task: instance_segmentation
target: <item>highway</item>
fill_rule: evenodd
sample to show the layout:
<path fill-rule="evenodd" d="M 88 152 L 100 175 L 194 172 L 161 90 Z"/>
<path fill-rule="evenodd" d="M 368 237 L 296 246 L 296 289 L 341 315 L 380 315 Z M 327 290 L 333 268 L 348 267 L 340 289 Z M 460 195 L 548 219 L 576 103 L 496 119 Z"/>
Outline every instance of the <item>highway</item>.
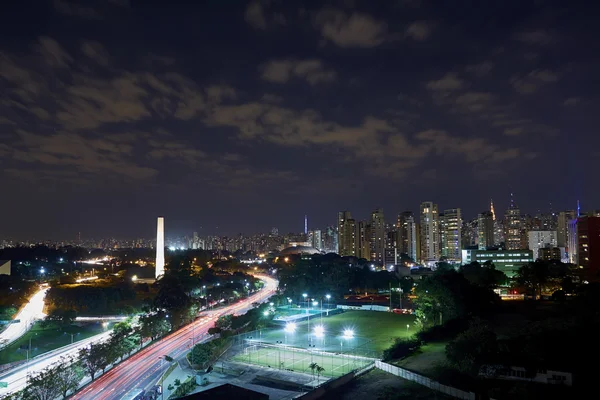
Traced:
<path fill-rule="evenodd" d="M 275 279 L 268 277 L 256 276 L 265 282 L 264 288 L 247 299 L 224 307 L 206 312 L 204 317 L 172 333 L 122 362 L 87 386 L 70 399 L 77 400 L 118 400 L 133 389 L 140 388 L 144 389 L 155 383 L 160 375 L 161 362 L 160 358 L 166 355 L 178 359 L 190 350 L 193 335 L 196 343 L 201 341 L 206 335 L 209 328 L 213 326 L 215 321 L 219 316 L 229 314 L 242 314 L 253 307 L 252 302 L 263 302 L 275 293 L 278 283 Z"/>
<path fill-rule="evenodd" d="M 93 343 L 107 339 L 112 331 L 108 331 L 80 341 L 75 343 L 46 353 L 32 359 L 27 363 L 4 373 L 0 375 L 0 381 L 9 383 L 7 388 L 0 388 L 0 398 L 19 391 L 25 388 L 27 381 L 27 374 L 30 372 L 38 372 L 51 365 L 60 361 L 64 357 L 77 356 L 80 349 L 87 346 L 91 343 Z"/>
<path fill-rule="evenodd" d="M 10 324 L 4 331 L 0 333 L 0 345 L 8 345 L 15 341 L 30 329 L 35 319 L 39 319 L 44 318 L 43 307 L 44 309 L 44 299 L 48 288 L 41 288 L 31 297 L 29 301 L 18 313 L 14 319 L 21 322 Z"/>

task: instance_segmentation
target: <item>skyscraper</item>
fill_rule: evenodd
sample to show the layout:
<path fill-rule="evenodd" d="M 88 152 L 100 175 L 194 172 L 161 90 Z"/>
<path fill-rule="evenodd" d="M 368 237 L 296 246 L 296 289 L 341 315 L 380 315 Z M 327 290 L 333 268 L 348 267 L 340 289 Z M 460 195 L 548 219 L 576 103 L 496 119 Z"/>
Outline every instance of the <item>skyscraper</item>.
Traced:
<path fill-rule="evenodd" d="M 157 228 L 156 251 L 155 274 L 155 278 L 158 279 L 164 275 L 165 258 L 164 257 L 164 217 L 159 216 L 157 220 Z"/>
<path fill-rule="evenodd" d="M 540 249 L 547 248 L 557 248 L 557 236 L 556 231 L 534 230 L 528 231 L 528 245 L 529 249 L 533 251 L 533 260 L 540 258 Z"/>
<path fill-rule="evenodd" d="M 400 252 L 408 255 L 414 262 L 418 262 L 417 253 L 418 234 L 417 229 L 417 225 L 415 221 L 414 215 L 411 211 L 407 211 L 399 214 L 397 222 L 398 238 L 398 248 Z"/>
<path fill-rule="evenodd" d="M 511 201 L 510 206 L 505 215 L 505 237 L 506 249 L 511 250 L 516 250 L 522 248 L 521 237 L 521 228 L 522 228 L 520 211 L 514 202 L 511 192 Z"/>
<path fill-rule="evenodd" d="M 600 217 L 588 215 L 577 218 L 576 227 L 577 225 L 577 265 L 582 271 L 588 281 L 596 282 L 600 281 Z M 593 215 L 597 215 L 597 213 L 590 213 Z"/>
<path fill-rule="evenodd" d="M 420 227 L 421 231 L 420 235 L 421 241 L 420 245 L 421 251 L 421 261 L 424 263 L 432 263 L 439 260 L 440 256 L 439 245 L 440 245 L 439 230 L 439 221 L 438 206 L 432 202 L 422 202 L 420 208 Z"/>
<path fill-rule="evenodd" d="M 356 226 L 357 232 L 355 236 L 357 242 L 356 245 L 356 256 L 367 260 L 371 260 L 371 228 L 367 221 L 360 221 Z"/>
<path fill-rule="evenodd" d="M 382 264 L 384 263 L 385 253 L 386 236 L 384 216 L 383 210 L 378 208 L 371 213 L 371 261 L 377 262 Z"/>
<path fill-rule="evenodd" d="M 460 262 L 461 258 L 462 242 L 461 234 L 462 224 L 461 208 L 457 208 L 455 209 L 450 209 L 444 210 L 443 219 L 441 217 L 443 231 L 441 236 L 443 237 L 441 253 L 450 261 L 456 262 Z"/>
<path fill-rule="evenodd" d="M 342 256 L 356 256 L 356 241 L 355 237 L 356 233 L 356 223 L 349 211 L 342 211 L 338 213 L 338 254 Z"/>
<path fill-rule="evenodd" d="M 568 210 L 559 212 L 558 216 L 557 225 L 557 247 L 568 247 L 568 227 L 569 221 L 576 217 L 576 210 Z"/>
<path fill-rule="evenodd" d="M 478 233 L 478 250 L 485 250 L 490 247 L 494 246 L 494 214 L 490 211 L 485 211 L 479 214 L 477 227 Z"/>

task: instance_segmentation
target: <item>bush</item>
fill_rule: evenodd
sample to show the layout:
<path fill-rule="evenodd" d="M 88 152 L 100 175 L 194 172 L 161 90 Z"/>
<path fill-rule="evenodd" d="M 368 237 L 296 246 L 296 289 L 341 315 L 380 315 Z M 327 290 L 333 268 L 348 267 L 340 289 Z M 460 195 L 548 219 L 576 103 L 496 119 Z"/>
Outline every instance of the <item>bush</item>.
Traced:
<path fill-rule="evenodd" d="M 454 337 L 468 329 L 469 323 L 467 319 L 461 318 L 453 319 L 448 321 L 442 325 L 437 325 L 421 331 L 417 332 L 416 336 L 420 341 L 424 342 L 441 341 L 454 338 Z"/>
<path fill-rule="evenodd" d="M 461 372 L 475 376 L 478 372 L 482 364 L 493 362 L 497 358 L 498 350 L 498 345 L 496 335 L 489 327 L 478 321 L 474 321 L 469 329 L 459 335 L 446 346 L 446 354 L 449 361 Z"/>
<path fill-rule="evenodd" d="M 388 361 L 393 359 L 397 359 L 405 357 L 411 354 L 415 351 L 420 347 L 420 341 L 417 339 L 408 339 L 396 338 L 394 344 L 387 349 L 383 353 L 383 361 Z"/>

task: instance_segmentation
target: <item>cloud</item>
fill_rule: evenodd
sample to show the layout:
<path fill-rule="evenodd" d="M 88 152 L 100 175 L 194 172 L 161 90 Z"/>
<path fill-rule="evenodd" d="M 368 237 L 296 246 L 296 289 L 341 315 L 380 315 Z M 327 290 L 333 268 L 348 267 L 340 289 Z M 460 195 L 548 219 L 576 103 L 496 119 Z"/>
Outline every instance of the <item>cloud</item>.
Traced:
<path fill-rule="evenodd" d="M 262 79 L 276 83 L 287 83 L 292 77 L 296 77 L 304 79 L 312 85 L 324 82 L 330 82 L 334 80 L 336 76 L 335 71 L 325 69 L 321 61 L 316 59 L 311 59 L 307 60 L 273 60 L 261 67 L 262 71 Z"/>
<path fill-rule="evenodd" d="M 550 70 L 533 70 L 527 75 L 523 77 L 515 77 L 511 78 L 510 82 L 516 91 L 521 94 L 531 94 L 537 92 L 538 89 L 547 84 L 553 83 L 558 81 L 558 76 Z"/>
<path fill-rule="evenodd" d="M 81 52 L 93 61 L 100 65 L 104 66 L 108 66 L 110 62 L 110 56 L 104 46 L 98 42 L 90 41 L 84 41 L 81 47 Z"/>
<path fill-rule="evenodd" d="M 262 3 L 258 0 L 254 0 L 249 3 L 246 9 L 245 14 L 245 21 L 255 29 L 266 30 L 267 28 L 267 21 L 263 7 Z"/>
<path fill-rule="evenodd" d="M 577 97 L 570 97 L 572 98 L 567 98 L 563 103 L 564 106 L 574 106 L 580 103 L 581 99 Z"/>
<path fill-rule="evenodd" d="M 458 78 L 456 74 L 452 73 L 447 73 L 445 76 L 438 80 L 430 81 L 427 84 L 427 88 L 433 91 L 448 91 L 461 89 L 463 86 L 463 81 Z"/>
<path fill-rule="evenodd" d="M 432 31 L 433 26 L 429 23 L 424 21 L 417 21 L 410 24 L 406 29 L 406 35 L 411 38 L 418 41 L 423 41 L 427 39 L 430 35 Z"/>
<path fill-rule="evenodd" d="M 533 30 L 529 31 L 521 32 L 516 35 L 517 40 L 518 40 L 531 45 L 546 45 L 552 42 L 552 37 L 547 31 L 541 30 Z"/>
<path fill-rule="evenodd" d="M 522 134 L 523 132 L 523 128 L 521 127 L 516 127 L 512 128 L 508 128 L 504 130 L 504 134 L 507 136 L 518 136 Z"/>
<path fill-rule="evenodd" d="M 63 67 L 67 67 L 73 60 L 61 46 L 54 39 L 44 36 L 39 38 L 38 51 L 43 58 L 46 64 L 50 66 L 59 68 Z"/>
<path fill-rule="evenodd" d="M 388 37 L 386 23 L 375 19 L 369 15 L 356 12 L 350 15 L 338 10 L 326 10 L 321 12 L 317 15 L 316 22 L 324 39 L 331 42 L 340 47 L 347 48 L 355 47 L 362 48 L 366 48 L 375 47 L 383 43 Z"/>
<path fill-rule="evenodd" d="M 133 146 L 123 145 L 113 145 L 101 139 L 87 138 L 81 135 L 69 133 L 62 133 L 46 136 L 21 131 L 19 135 L 21 141 L 16 144 L 13 157 L 22 162 L 43 164 L 55 167 L 74 168 L 87 173 L 101 173 L 105 172 L 133 179 L 147 179 L 156 175 L 158 171 L 154 169 L 136 164 L 127 157 L 123 157 L 123 154 L 130 155 Z"/>
<path fill-rule="evenodd" d="M 487 61 L 485 61 L 480 63 L 467 66 L 466 71 L 474 74 L 479 77 L 482 77 L 488 74 L 493 69 L 494 65 L 494 63 Z"/>
<path fill-rule="evenodd" d="M 54 0 L 54 7 L 56 11 L 62 14 L 84 19 L 102 19 L 102 15 L 94 8 L 78 4 L 76 4 L 66 0 Z"/>

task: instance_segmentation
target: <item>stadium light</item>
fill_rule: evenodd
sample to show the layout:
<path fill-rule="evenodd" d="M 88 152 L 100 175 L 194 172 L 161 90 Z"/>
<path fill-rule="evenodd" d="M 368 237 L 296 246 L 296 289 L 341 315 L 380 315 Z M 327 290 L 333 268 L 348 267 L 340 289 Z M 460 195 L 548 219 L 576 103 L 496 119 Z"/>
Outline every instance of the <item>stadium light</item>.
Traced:
<path fill-rule="evenodd" d="M 266 316 L 270 315 L 269 314 L 269 311 L 264 311 L 263 315 L 264 314 Z"/>
<path fill-rule="evenodd" d="M 354 331 L 350 329 L 345 329 L 343 332 L 343 337 L 348 339 L 353 337 L 354 335 Z"/>
<path fill-rule="evenodd" d="M 287 323 L 284 329 L 285 332 L 288 333 L 294 333 L 297 327 L 297 326 L 295 323 L 291 322 L 289 323 Z"/>
<path fill-rule="evenodd" d="M 323 325 L 317 325 L 314 329 L 314 333 L 316 337 L 323 337 L 325 332 Z"/>

